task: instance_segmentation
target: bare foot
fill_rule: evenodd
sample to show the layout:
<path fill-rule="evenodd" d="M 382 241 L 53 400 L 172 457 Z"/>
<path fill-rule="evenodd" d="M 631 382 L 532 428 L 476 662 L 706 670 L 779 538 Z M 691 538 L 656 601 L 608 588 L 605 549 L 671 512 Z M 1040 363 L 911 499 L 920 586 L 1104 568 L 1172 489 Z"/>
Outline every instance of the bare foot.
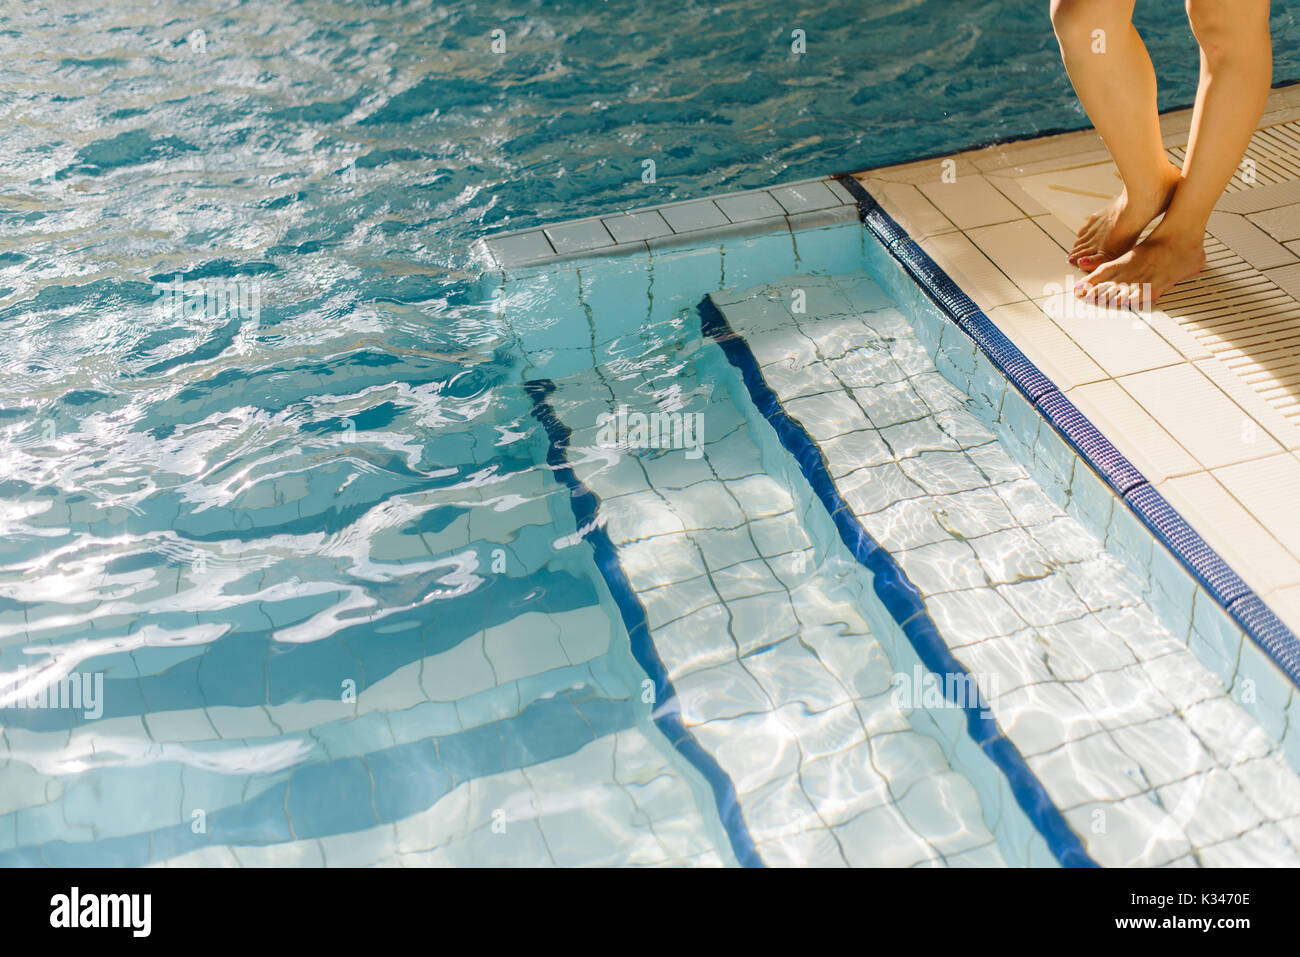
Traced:
<path fill-rule="evenodd" d="M 1162 235 L 1164 222 L 1147 238 L 1124 254 L 1099 266 L 1074 286 L 1075 296 L 1100 305 L 1137 308 L 1154 302 L 1176 284 L 1199 273 L 1205 264 L 1202 231 L 1191 238 L 1186 231 Z"/>
<path fill-rule="evenodd" d="M 1075 244 L 1068 257 L 1069 263 L 1087 270 L 1095 269 L 1102 263 L 1120 256 L 1132 248 L 1147 225 L 1167 209 L 1180 179 L 1182 173 L 1170 163 L 1168 169 L 1156 188 L 1131 195 L 1126 189 L 1107 206 L 1090 216 L 1080 230 Z"/>

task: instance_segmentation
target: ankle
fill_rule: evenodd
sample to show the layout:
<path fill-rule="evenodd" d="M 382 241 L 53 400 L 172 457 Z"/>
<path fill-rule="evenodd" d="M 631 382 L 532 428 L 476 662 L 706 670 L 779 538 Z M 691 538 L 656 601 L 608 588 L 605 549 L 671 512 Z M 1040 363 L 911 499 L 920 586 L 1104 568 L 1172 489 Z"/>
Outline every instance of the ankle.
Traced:
<path fill-rule="evenodd" d="M 1126 183 L 1123 196 L 1126 205 L 1153 213 L 1162 212 L 1168 208 L 1182 176 L 1175 168 L 1170 176 L 1163 176 L 1159 178 L 1130 185 Z"/>
<path fill-rule="evenodd" d="M 1172 210 L 1167 212 L 1150 234 L 1149 238 L 1161 243 L 1189 247 L 1203 248 L 1208 221 L 1198 217 L 1178 217 Z"/>

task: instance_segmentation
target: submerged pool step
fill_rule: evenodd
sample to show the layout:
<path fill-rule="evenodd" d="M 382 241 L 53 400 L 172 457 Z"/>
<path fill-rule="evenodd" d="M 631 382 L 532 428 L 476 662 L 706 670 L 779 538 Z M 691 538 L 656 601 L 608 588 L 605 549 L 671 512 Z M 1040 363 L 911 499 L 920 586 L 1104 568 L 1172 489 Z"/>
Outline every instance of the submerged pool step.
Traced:
<path fill-rule="evenodd" d="M 601 774 L 569 781 L 583 791 L 606 796 L 606 787 L 629 789 L 662 773 L 662 760 L 644 775 L 637 761 L 621 760 L 618 777 L 609 778 L 607 763 L 590 749 L 601 741 L 631 732 L 645 708 L 632 702 L 598 699 L 611 682 L 606 659 L 614 629 L 603 607 L 589 605 L 547 615 L 521 615 L 524 628 L 495 626 L 475 631 L 443 652 L 416 659 L 358 690 L 356 702 L 328 700 L 151 711 L 139 716 L 105 718 L 60 731 L 5 727 L 0 735 L 0 756 L 9 785 L 0 799 L 0 863 L 53 863 L 77 858 L 130 865 L 181 860 L 293 862 L 350 859 L 392 843 L 369 832 L 397 829 L 405 835 L 393 853 L 399 857 L 438 845 L 446 856 L 469 862 L 464 849 L 475 847 L 518 863 L 551 864 L 570 851 L 562 839 L 564 813 L 528 814 L 530 803 L 555 804 L 554 796 L 527 787 L 532 770 L 585 753 Z M 641 807 L 601 798 L 601 823 L 623 821 L 628 863 L 664 863 L 698 858 L 715 845 L 697 811 L 677 822 Z M 302 807 L 304 793 L 374 791 L 365 801 L 336 801 L 334 812 Z M 658 847 L 647 821 L 677 833 L 693 832 L 694 845 Z M 475 842 L 479 820 L 506 809 L 491 843 Z M 676 779 L 654 784 L 656 795 L 667 786 L 690 806 L 691 791 Z M 488 780 L 516 787 L 507 800 L 494 798 Z M 191 814 L 200 808 L 208 832 L 193 832 Z M 532 861 L 522 856 L 526 847 L 551 847 Z M 439 836 L 421 842 L 421 827 Z"/>
<path fill-rule="evenodd" d="M 1300 864 L 1300 782 L 1267 732 L 1230 698 L 1219 679 L 1148 609 L 1134 579 L 1086 528 L 1064 511 L 1005 449 L 997 435 L 1015 427 L 1015 390 L 967 397 L 944 376 L 969 382 L 972 370 L 960 368 L 971 345 L 954 326 L 914 327 L 865 275 L 837 277 L 799 276 L 710 297 L 742 347 L 731 349 L 733 363 L 744 364 L 752 395 L 769 415 L 787 414 L 812 444 L 804 471 L 825 472 L 856 523 L 887 550 L 923 598 L 926 612 L 958 661 L 981 681 L 999 725 L 1091 855 L 1101 864 Z"/>
<path fill-rule="evenodd" d="M 657 704 L 657 713 L 674 712 L 731 781 L 747 833 L 765 864 L 868 865 L 997 865 L 1004 862 L 970 781 L 953 770 L 935 739 L 917 732 L 892 700 L 895 670 L 867 623 L 837 586 L 836 571 L 854 572 L 829 561 L 822 568 L 801 520 L 800 506 L 778 480 L 767 475 L 742 413 L 725 386 L 712 384 L 683 403 L 681 369 L 649 365 L 600 376 L 600 385 L 561 384 L 550 401 L 570 431 L 566 453 L 577 481 L 599 499 L 597 516 L 649 626 L 649 637 L 677 696 Z M 690 448 L 639 449 L 618 418 L 670 408 L 672 415 L 700 416 L 704 440 Z"/>
<path fill-rule="evenodd" d="M 657 742 L 652 742 L 641 728 L 631 728 L 603 735 L 570 755 L 464 780 L 431 805 L 388 823 L 359 830 L 270 844 L 216 844 L 162 859 L 154 866 L 336 866 L 478 867 L 489 861 L 498 866 L 722 866 L 724 862 L 700 818 L 692 791 L 671 770 Z M 603 775 L 590 774 L 594 767 L 605 769 Z"/>

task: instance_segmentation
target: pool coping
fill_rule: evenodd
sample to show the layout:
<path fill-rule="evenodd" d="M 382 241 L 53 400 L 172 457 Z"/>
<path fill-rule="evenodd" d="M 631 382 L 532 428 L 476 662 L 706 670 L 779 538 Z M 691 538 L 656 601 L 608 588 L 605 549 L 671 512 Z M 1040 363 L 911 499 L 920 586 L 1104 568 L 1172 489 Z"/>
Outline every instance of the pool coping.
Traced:
<path fill-rule="evenodd" d="M 1300 688 L 1300 639 L 1156 489 L 1135 465 L 1073 404 L 1063 391 L 1020 350 L 884 208 L 852 174 L 840 175 L 840 183 L 857 197 L 861 222 L 948 319 L 962 330 L 1096 474 L 1286 676 L 1295 687 Z"/>
<path fill-rule="evenodd" d="M 607 258 L 686 246 L 704 240 L 762 235 L 778 229 L 800 230 L 858 219 L 857 200 L 835 175 L 805 179 L 777 186 L 680 201 L 492 234 L 474 241 L 470 251 L 480 265 L 505 271 L 525 267 L 544 266 L 596 257 Z"/>

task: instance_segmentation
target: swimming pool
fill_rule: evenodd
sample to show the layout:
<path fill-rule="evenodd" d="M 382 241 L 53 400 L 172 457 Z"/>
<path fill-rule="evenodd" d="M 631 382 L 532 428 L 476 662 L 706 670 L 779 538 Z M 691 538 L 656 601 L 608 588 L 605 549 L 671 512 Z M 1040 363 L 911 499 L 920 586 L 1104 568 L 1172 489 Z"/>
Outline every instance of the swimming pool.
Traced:
<path fill-rule="evenodd" d="M 790 61 L 785 24 L 739 29 L 743 5 L 690 8 L 666 24 L 632 6 L 550 20 L 526 7 L 503 21 L 521 56 L 490 62 L 471 44 L 494 27 L 472 15 L 412 3 L 326 26 L 308 4 L 273 11 L 247 4 L 138 27 L 108 8 L 10 17 L 5 38 L 15 115 L 26 116 L 5 159 L 9 237 L 0 253 L 4 550 L 0 565 L 0 667 L 5 681 L 0 864 L 858 863 L 1040 864 L 1275 860 L 1294 834 L 1291 780 L 1272 721 L 1228 701 L 1207 659 L 1167 644 L 1171 628 L 1227 648 L 1232 629 L 1174 573 L 1143 581 L 1140 528 L 1104 526 L 1053 498 L 1073 468 L 1060 445 L 1035 453 L 1036 419 L 1002 420 L 974 402 L 999 393 L 975 356 L 949 353 L 849 222 L 801 231 L 778 256 L 752 235 L 659 259 L 569 265 L 507 283 L 482 282 L 465 249 L 483 232 L 778 180 L 1082 121 L 1040 90 L 1008 97 L 994 122 L 986 89 L 899 57 L 848 100 L 823 96 L 829 82 L 858 77 L 861 33 L 844 10 L 824 7 L 807 29 L 826 72 L 804 87 L 813 60 Z M 944 674 L 986 679 L 965 709 L 930 694 L 910 627 L 876 592 L 881 572 L 843 542 L 843 529 L 724 346 L 723 326 L 739 332 L 772 397 L 834 373 L 848 390 L 878 390 L 858 407 L 868 426 L 833 436 L 829 399 L 805 402 L 804 432 L 874 471 L 842 487 L 856 519 L 922 591 L 929 621 L 954 647 Z M 1070 652 L 1072 629 L 1116 657 L 1109 702 L 1165 667 L 1194 698 L 1142 716 L 1077 706 L 1081 748 L 1036 750 L 1019 737 L 1064 711 L 1055 693 L 1014 640 L 1044 641 L 1060 682 L 1087 682 Z M 882 8 L 876 42 L 986 65 L 1006 54 L 986 30 L 949 31 L 924 4 Z M 765 333 L 781 357 L 802 315 L 839 340 L 850 323 L 867 347 L 789 366 L 765 361 Z M 885 92 L 900 81 L 950 97 L 963 122 L 945 126 L 880 115 Z M 772 78 L 699 91 L 696 76 L 741 44 L 772 44 Z M 1190 746 L 1207 726 L 1258 744 L 1245 771 Z M 982 741 L 961 724 L 1003 698 L 1023 717 Z M 1050 38 L 1026 17 L 1012 61 L 1055 62 Z M 669 448 L 636 448 L 637 414 L 668 416 Z M 53 686 L 82 695 L 75 708 L 13 707 Z M 641 178 L 646 143 L 665 143 L 653 190 Z M 927 593 L 977 569 L 985 584 Z M 457 67 L 454 80 L 428 70 L 435 57 Z M 33 33 L 64 54 L 31 53 Z M 1007 593 L 995 614 L 974 596 Z M 1025 811 L 1044 794 L 1057 816 Z"/>

